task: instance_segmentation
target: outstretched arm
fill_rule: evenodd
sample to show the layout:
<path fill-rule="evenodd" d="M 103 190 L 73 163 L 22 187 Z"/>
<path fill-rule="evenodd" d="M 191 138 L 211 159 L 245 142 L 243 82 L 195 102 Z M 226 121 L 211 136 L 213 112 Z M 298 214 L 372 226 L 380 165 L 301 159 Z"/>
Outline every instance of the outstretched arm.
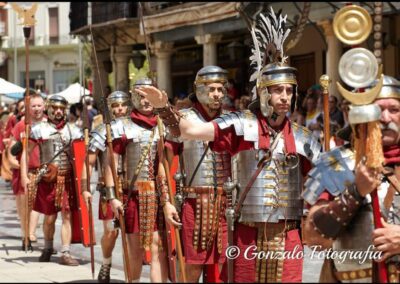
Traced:
<path fill-rule="evenodd" d="M 171 133 L 175 136 L 181 137 L 188 140 L 193 140 L 214 141 L 214 127 L 213 123 L 209 122 L 205 123 L 200 123 L 189 121 L 181 117 L 168 103 L 168 98 L 166 93 L 152 86 L 144 86 L 135 89 L 139 94 L 147 99 L 153 106 L 155 110 L 160 116 L 166 126 L 170 129 Z"/>

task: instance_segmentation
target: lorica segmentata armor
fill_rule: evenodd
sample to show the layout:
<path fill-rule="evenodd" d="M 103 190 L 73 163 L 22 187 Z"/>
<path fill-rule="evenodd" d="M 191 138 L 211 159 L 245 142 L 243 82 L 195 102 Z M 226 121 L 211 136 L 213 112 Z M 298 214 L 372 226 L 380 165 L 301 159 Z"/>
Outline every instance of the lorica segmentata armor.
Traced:
<path fill-rule="evenodd" d="M 214 152 L 210 149 L 208 149 L 207 153 L 200 165 L 195 176 L 194 177 L 191 186 L 222 186 L 225 181 L 231 176 L 231 158 L 228 152 L 225 151 L 220 153 Z M 196 168 L 207 146 L 206 142 L 195 140 L 197 141 L 180 140 L 183 144 L 184 149 L 183 153 L 183 157 L 185 165 L 185 170 L 188 180 L 191 179 Z M 182 115 L 188 120 L 196 122 L 205 122 L 204 118 L 201 115 L 195 108 L 191 108 L 182 110 L 181 111 Z"/>
<path fill-rule="evenodd" d="M 239 222 L 278 222 L 285 219 L 296 220 L 300 220 L 303 209 L 301 195 L 302 178 L 299 165 L 293 168 L 288 167 L 285 162 L 284 143 L 283 138 L 276 138 L 280 140 L 272 151 L 272 158 L 261 171 L 257 177 L 246 197 L 241 208 Z M 265 151 L 259 148 L 259 143 L 258 122 L 256 116 L 250 111 L 236 112 L 221 116 L 215 120 L 221 129 L 233 126 L 237 136 L 244 136 L 244 140 L 253 142 L 255 149 L 242 151 L 236 155 L 238 165 L 246 165 L 246 167 L 237 167 L 237 169 L 233 174 L 234 181 L 238 183 L 240 189 L 237 198 L 239 198 L 253 173 L 256 171 L 258 162 L 264 157 Z M 321 146 L 308 130 L 293 123 L 292 126 L 296 148 L 296 152 L 312 161 L 316 161 L 320 152 Z"/>
<path fill-rule="evenodd" d="M 65 146 L 65 145 L 69 144 L 74 140 L 83 138 L 83 134 L 81 129 L 76 126 L 71 124 L 66 124 L 61 130 L 57 130 L 54 125 L 48 122 L 39 122 L 32 126 L 31 134 L 31 138 L 37 140 L 43 140 L 39 143 L 40 155 L 40 164 L 48 163 L 58 152 L 63 151 L 52 162 L 57 165 L 60 170 L 71 170 L 71 150 L 69 146 L 62 150 Z"/>

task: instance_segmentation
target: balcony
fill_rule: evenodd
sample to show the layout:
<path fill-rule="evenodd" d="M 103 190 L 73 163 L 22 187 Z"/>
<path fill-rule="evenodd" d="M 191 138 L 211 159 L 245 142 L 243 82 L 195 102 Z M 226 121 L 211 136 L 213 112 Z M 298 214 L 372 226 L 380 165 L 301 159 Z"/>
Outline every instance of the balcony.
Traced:
<path fill-rule="evenodd" d="M 102 23 L 119 19 L 126 18 L 137 18 L 137 3 L 133 2 L 114 2 L 110 3 L 98 2 L 92 2 L 92 24 Z"/>
<path fill-rule="evenodd" d="M 78 33 L 90 24 L 101 24 L 121 19 L 132 18 L 137 18 L 138 12 L 138 4 L 135 2 L 92 2 L 89 6 L 87 2 L 71 2 L 70 9 L 70 30 L 72 34 Z"/>
<path fill-rule="evenodd" d="M 69 15 L 70 23 L 70 31 L 72 32 L 88 25 L 88 2 L 70 2 L 70 11 Z"/>
<path fill-rule="evenodd" d="M 78 44 L 78 39 L 74 39 L 69 35 L 65 34 L 57 37 L 52 37 L 40 35 L 34 37 L 34 39 L 29 40 L 29 45 L 33 47 L 36 46 L 54 46 L 63 45 Z M 25 38 L 23 37 L 18 37 L 16 38 L 8 36 L 4 36 L 2 39 L 3 39 L 2 44 L 2 48 L 15 48 L 13 47 L 20 48 L 25 47 Z"/>
<path fill-rule="evenodd" d="M 179 9 L 187 8 L 191 7 L 198 6 L 205 4 L 207 4 L 207 2 L 146 2 L 144 3 L 145 15 L 150 15 L 162 13 Z"/>

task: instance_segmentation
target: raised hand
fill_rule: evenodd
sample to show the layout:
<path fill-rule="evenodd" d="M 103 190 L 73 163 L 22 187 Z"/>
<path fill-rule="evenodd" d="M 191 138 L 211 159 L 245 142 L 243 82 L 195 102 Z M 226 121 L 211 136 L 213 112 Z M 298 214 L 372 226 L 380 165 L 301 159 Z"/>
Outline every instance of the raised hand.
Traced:
<path fill-rule="evenodd" d="M 141 86 L 135 89 L 136 92 L 147 99 L 154 108 L 162 108 L 166 106 L 168 101 L 168 97 L 166 92 L 157 88 L 153 86 Z"/>

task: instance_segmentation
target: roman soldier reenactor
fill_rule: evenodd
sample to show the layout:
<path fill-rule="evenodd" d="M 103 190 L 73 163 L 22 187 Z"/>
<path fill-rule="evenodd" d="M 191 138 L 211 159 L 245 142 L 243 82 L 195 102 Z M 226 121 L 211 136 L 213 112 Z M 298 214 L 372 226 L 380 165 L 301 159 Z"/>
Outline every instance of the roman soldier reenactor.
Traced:
<path fill-rule="evenodd" d="M 68 101 L 64 97 L 57 95 L 53 95 L 48 98 L 46 102 L 48 121 L 42 121 L 37 123 L 32 126 L 30 135 L 29 154 L 35 145 L 39 145 L 40 155 L 40 168 L 36 175 L 29 180 L 29 184 L 37 184 L 37 190 L 36 199 L 34 203 L 33 210 L 45 214 L 45 218 L 43 227 L 44 239 L 44 248 L 39 259 L 40 262 L 49 262 L 50 258 L 53 253 L 53 241 L 55 230 L 55 222 L 57 218 L 57 214 L 61 211 L 62 220 L 61 235 L 62 244 L 60 264 L 64 265 L 75 266 L 79 265 L 79 262 L 71 257 L 70 252 L 70 248 L 71 242 L 79 242 L 80 240 L 72 237 L 79 234 L 79 224 L 73 221 L 72 214 L 78 213 L 77 198 L 75 188 L 75 176 L 71 162 L 73 159 L 71 152 L 71 146 L 74 141 L 83 139 L 82 129 L 66 123 Z"/>
<path fill-rule="evenodd" d="M 151 251 L 151 267 L 150 278 L 152 282 L 165 282 L 168 274 L 166 257 L 159 231 L 163 231 L 164 223 L 158 190 L 165 181 L 160 179 L 161 183 L 156 182 L 159 168 L 157 153 L 157 146 L 160 135 L 157 126 L 157 120 L 153 113 L 153 107 L 137 93 L 132 93 L 132 100 L 134 108 L 129 117 L 114 118 L 112 125 L 113 139 L 113 152 L 115 159 L 115 164 L 120 159 L 123 166 L 123 179 L 119 180 L 124 191 L 124 203 L 116 198 L 115 185 L 110 173 L 110 159 L 106 159 L 105 168 L 105 187 L 106 199 L 110 202 L 115 215 L 123 210 L 125 219 L 118 222 L 125 222 L 126 232 L 128 239 L 129 254 L 131 263 L 131 280 L 137 282 L 140 278 L 143 261 L 143 255 L 145 251 Z M 137 80 L 136 85 L 152 85 L 151 80 L 147 78 Z M 124 100 L 128 105 L 129 100 L 127 96 Z M 108 102 L 113 103 L 111 95 Z"/>
<path fill-rule="evenodd" d="M 174 208 L 168 201 L 164 208 L 166 220 L 175 226 L 182 225 L 182 239 L 186 264 L 187 280 L 191 282 L 198 282 L 202 271 L 213 265 L 222 265 L 225 261 L 225 251 L 227 243 L 227 230 L 225 214 L 225 204 L 226 198 L 222 186 L 231 176 L 231 155 L 226 151 L 220 153 L 210 150 L 208 144 L 200 140 L 196 141 L 179 139 L 169 135 L 166 145 L 172 150 L 174 155 L 180 155 L 180 174 L 177 182 L 182 183 L 183 187 L 178 185 L 177 196 L 182 196 L 184 200 L 182 208 Z M 206 66 L 199 70 L 194 83 L 195 95 L 191 97 L 194 106 L 179 113 L 188 120 L 195 122 L 208 122 L 219 116 L 222 112 L 222 101 L 226 95 L 227 71 L 217 66 Z M 207 277 L 207 281 L 214 282 L 218 280 L 212 278 L 210 273 Z M 181 214 L 181 219 L 178 215 L 177 209 Z M 177 220 L 182 220 L 182 224 L 178 223 Z M 176 205 L 181 207 L 183 203 Z"/>

